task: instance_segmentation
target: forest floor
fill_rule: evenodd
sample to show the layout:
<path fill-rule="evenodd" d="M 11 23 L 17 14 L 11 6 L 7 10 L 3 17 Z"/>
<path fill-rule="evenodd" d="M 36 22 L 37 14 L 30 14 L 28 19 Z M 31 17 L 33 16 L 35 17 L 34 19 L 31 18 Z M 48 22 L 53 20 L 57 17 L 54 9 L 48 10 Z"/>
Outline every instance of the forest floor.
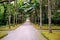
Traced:
<path fill-rule="evenodd" d="M 8 35 L 5 37 L 1 39 L 0 40 L 48 40 L 46 39 L 41 35 L 40 31 L 39 31 L 33 27 L 33 25 L 27 20 L 24 24 L 20 26 L 16 29 L 9 32 L 8 31 Z"/>

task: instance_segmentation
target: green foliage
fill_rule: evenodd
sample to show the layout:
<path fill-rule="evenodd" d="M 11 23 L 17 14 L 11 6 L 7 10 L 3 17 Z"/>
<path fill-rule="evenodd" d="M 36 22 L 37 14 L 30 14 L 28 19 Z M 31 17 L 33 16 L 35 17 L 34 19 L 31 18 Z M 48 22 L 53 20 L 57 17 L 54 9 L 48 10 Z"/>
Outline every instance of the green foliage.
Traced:
<path fill-rule="evenodd" d="M 32 0 L 31 4 L 32 3 L 36 3 L 36 0 Z"/>
<path fill-rule="evenodd" d="M 4 8 L 3 4 L 0 4 L 0 25 L 2 23 L 3 25 L 2 20 L 3 20 Z"/>
<path fill-rule="evenodd" d="M 23 17 L 25 17 L 26 15 L 30 15 L 31 14 L 31 16 L 33 15 L 34 16 L 33 21 L 36 19 L 36 21 L 38 21 L 39 22 L 40 19 L 39 18 L 40 18 L 40 12 L 39 11 L 40 11 L 40 7 L 39 6 L 41 5 L 36 0 L 31 0 L 31 3 L 26 3 L 24 4 L 23 0 L 17 0 L 17 9 L 18 11 L 16 12 L 15 7 L 14 7 L 14 2 L 13 3 L 12 2 L 10 3 L 11 21 L 13 21 L 14 15 L 16 15 L 17 14 L 19 16 L 23 14 L 23 16 L 20 17 L 19 19 L 17 18 L 19 21 L 22 21 Z M 3 4 L 3 3 L 0 3 L 0 24 L 2 24 L 3 20 L 5 23 L 3 23 L 3 24 L 6 24 L 8 20 L 9 17 L 9 11 L 8 11 L 8 3 L 6 2 Z M 45 4 L 47 4 L 47 0 L 46 1 L 44 1 L 45 4 L 43 4 L 43 6 L 42 6 L 43 15 L 42 16 L 45 16 L 42 19 L 45 21 L 48 19 L 48 13 L 47 13 L 48 10 L 47 10 L 47 7 L 44 6 Z M 60 12 L 57 12 L 52 14 L 52 20 L 60 20 Z M 32 11 L 32 9 L 35 9 L 35 13 L 30 12 Z M 20 18 L 22 18 L 21 20 Z M 27 11 L 25 12 L 25 11 Z M 16 12 L 16 14 L 15 13 Z M 31 9 L 30 9 L 31 8 Z M 31 14 L 32 13 L 32 14 Z"/>
<path fill-rule="evenodd" d="M 18 4 L 20 7 L 23 6 L 24 2 L 23 4 L 23 0 L 18 0 Z"/>
<path fill-rule="evenodd" d="M 52 19 L 57 20 L 55 19 L 60 20 L 60 12 L 57 12 L 52 15 Z"/>
<path fill-rule="evenodd" d="M 3 13 L 4 12 L 4 8 L 2 4 L 0 4 L 0 13 Z"/>
<path fill-rule="evenodd" d="M 4 8 L 2 4 L 0 4 L 0 21 L 2 18 L 2 16 L 4 12 Z"/>

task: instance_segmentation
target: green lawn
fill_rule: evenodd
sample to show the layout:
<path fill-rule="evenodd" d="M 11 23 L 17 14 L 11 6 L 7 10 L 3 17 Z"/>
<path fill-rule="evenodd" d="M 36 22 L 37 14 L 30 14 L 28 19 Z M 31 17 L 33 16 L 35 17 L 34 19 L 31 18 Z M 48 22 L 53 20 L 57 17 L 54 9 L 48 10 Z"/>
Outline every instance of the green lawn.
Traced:
<path fill-rule="evenodd" d="M 11 30 L 13 30 L 20 26 L 20 24 L 15 24 L 17 25 L 10 25 L 10 30 L 8 25 L 0 27 L 0 31 Z"/>
<path fill-rule="evenodd" d="M 54 30 L 58 29 L 56 30 L 60 30 L 60 26 L 54 25 L 52 25 L 52 29 Z M 43 25 L 42 28 L 43 30 L 47 30 L 49 28 L 48 25 Z M 36 24 L 33 24 L 36 29 L 40 29 L 40 25 Z"/>
<path fill-rule="evenodd" d="M 9 34 L 6 32 L 0 32 L 0 39 L 6 36 L 7 35 Z"/>
<path fill-rule="evenodd" d="M 51 33 L 47 32 L 42 32 L 42 35 L 49 40 L 60 40 L 60 32 L 55 32 Z"/>

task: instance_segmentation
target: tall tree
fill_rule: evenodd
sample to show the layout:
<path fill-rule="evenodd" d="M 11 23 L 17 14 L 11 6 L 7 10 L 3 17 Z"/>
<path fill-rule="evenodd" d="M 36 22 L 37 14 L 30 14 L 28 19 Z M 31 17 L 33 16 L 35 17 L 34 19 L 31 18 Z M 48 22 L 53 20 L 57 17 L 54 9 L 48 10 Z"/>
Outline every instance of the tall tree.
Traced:
<path fill-rule="evenodd" d="M 16 9 L 15 0 L 14 3 L 14 19 L 13 23 L 15 24 L 15 19 Z"/>
<path fill-rule="evenodd" d="M 48 16 L 49 28 L 49 32 L 52 33 L 51 24 L 51 0 L 48 0 Z"/>
<path fill-rule="evenodd" d="M 14 16 L 14 25 L 16 23 L 17 25 L 17 0 L 15 0 L 14 3 L 14 13 L 15 11 Z"/>
<path fill-rule="evenodd" d="M 42 26 L 42 0 L 40 0 L 40 29 Z"/>
<path fill-rule="evenodd" d="M 15 5 L 16 16 L 16 25 L 17 23 L 17 10 L 18 12 L 17 4 L 17 0 L 15 0 L 15 3 L 16 7 Z"/>
<path fill-rule="evenodd" d="M 8 0 L 8 5 L 9 17 L 9 24 L 10 26 L 11 24 L 11 16 L 10 5 L 10 0 Z M 9 26 L 9 30 L 11 27 Z"/>

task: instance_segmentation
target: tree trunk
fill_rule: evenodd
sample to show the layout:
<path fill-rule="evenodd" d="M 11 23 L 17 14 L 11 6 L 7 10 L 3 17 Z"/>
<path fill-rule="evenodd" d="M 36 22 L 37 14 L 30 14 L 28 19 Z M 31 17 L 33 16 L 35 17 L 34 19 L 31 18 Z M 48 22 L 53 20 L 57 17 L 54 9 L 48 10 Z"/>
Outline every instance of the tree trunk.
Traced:
<path fill-rule="evenodd" d="M 56 0 L 51 0 L 52 6 L 52 12 L 55 13 L 57 11 L 55 10 L 56 4 Z"/>
<path fill-rule="evenodd" d="M 14 3 L 14 8 L 15 6 L 14 11 L 14 24 L 17 23 L 17 17 L 16 12 L 17 14 L 16 10 L 17 10 L 16 6 L 17 4 L 17 0 L 15 0 Z"/>
<path fill-rule="evenodd" d="M 10 5 L 10 0 L 7 1 L 9 1 L 8 6 L 9 15 L 8 13 L 9 17 L 9 30 L 11 27 L 10 28 L 11 22 L 11 16 Z"/>
<path fill-rule="evenodd" d="M 9 30 L 11 27 L 10 28 L 11 23 L 11 17 L 10 6 L 10 0 L 8 0 L 9 2 L 8 6 L 9 16 Z"/>
<path fill-rule="evenodd" d="M 48 18 L 49 22 L 48 20 L 49 24 L 49 32 L 52 33 L 51 24 L 51 0 L 48 0 Z"/>
<path fill-rule="evenodd" d="M 40 29 L 42 26 L 42 0 L 40 0 Z"/>
<path fill-rule="evenodd" d="M 17 0 L 15 0 L 16 4 L 15 2 L 16 7 L 15 12 L 16 10 L 16 25 L 17 23 L 17 9 L 18 11 L 17 4 Z"/>
<path fill-rule="evenodd" d="M 15 24 L 15 13 L 14 15 L 14 19 L 13 23 Z"/>

